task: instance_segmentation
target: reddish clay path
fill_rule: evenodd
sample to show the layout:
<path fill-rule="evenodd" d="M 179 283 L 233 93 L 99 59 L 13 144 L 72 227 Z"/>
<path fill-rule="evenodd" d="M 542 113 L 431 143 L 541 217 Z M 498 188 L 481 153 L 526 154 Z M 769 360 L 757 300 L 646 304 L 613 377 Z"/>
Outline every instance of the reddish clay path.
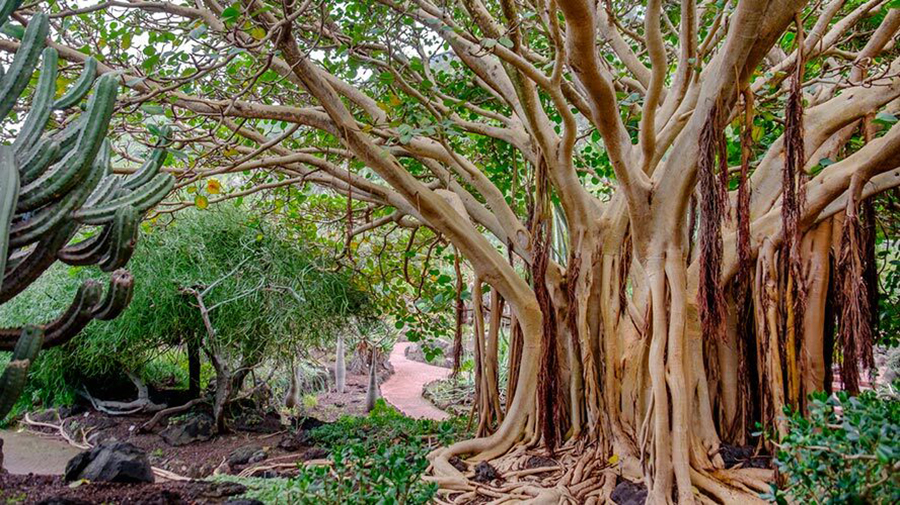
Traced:
<path fill-rule="evenodd" d="M 390 361 L 394 368 L 394 374 L 385 382 L 381 386 L 381 394 L 385 400 L 406 415 L 413 418 L 424 419 L 443 420 L 449 418 L 449 414 L 437 408 L 422 396 L 424 385 L 432 381 L 448 377 L 452 370 L 407 359 L 405 354 L 406 348 L 414 344 L 409 342 L 397 342 L 390 355 Z"/>

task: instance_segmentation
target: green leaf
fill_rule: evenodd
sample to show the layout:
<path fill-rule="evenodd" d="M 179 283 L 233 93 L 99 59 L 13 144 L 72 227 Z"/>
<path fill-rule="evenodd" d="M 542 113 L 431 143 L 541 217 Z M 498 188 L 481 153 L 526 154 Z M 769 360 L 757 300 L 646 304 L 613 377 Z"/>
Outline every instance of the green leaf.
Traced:
<path fill-rule="evenodd" d="M 514 44 L 513 45 L 513 41 L 509 38 L 505 36 L 498 38 L 498 42 L 503 46 L 507 48 L 512 48 Z"/>
<path fill-rule="evenodd" d="M 874 120 L 886 124 L 892 124 L 897 122 L 897 117 L 890 113 L 886 112 L 880 112 L 875 116 Z M 900 1 L 900 0 L 896 0 L 896 1 Z"/>
<path fill-rule="evenodd" d="M 141 109 L 145 112 L 152 115 L 161 115 L 165 113 L 165 109 L 162 106 L 146 103 L 141 105 Z"/>
<path fill-rule="evenodd" d="M 485 48 L 490 49 L 494 47 L 497 43 L 498 42 L 494 39 L 490 38 L 486 38 L 481 41 L 481 45 Z"/>
<path fill-rule="evenodd" d="M 20 25 L 7 22 L 0 28 L 0 32 L 11 37 L 21 40 L 24 35 L 25 28 Z"/>
<path fill-rule="evenodd" d="M 227 8 L 222 11 L 222 20 L 232 20 L 238 16 L 239 12 L 237 8 L 233 6 Z"/>

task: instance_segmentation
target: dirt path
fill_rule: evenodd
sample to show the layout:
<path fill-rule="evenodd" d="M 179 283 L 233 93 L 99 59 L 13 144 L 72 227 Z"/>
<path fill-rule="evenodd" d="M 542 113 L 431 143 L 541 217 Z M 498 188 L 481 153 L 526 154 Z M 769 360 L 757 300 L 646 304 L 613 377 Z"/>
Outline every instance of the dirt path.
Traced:
<path fill-rule="evenodd" d="M 405 354 L 406 348 L 415 344 L 408 342 L 398 342 L 394 347 L 390 356 L 390 361 L 394 368 L 394 374 L 385 382 L 381 386 L 381 393 L 386 401 L 408 416 L 419 419 L 443 420 L 450 417 L 448 413 L 436 407 L 422 396 L 424 385 L 432 381 L 448 377 L 451 370 L 407 359 Z"/>
<path fill-rule="evenodd" d="M 46 436 L 42 436 L 25 431 L 19 432 L 8 430 L 0 430 L 0 436 L 3 440 L 3 467 L 12 474 L 24 474 L 59 475 L 63 474 L 68 461 L 81 451 L 61 440 Z"/>

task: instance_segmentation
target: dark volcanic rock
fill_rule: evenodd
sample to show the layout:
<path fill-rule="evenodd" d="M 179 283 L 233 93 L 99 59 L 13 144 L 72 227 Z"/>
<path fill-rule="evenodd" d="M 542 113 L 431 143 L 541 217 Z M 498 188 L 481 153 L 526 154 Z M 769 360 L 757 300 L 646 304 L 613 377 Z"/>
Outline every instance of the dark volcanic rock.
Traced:
<path fill-rule="evenodd" d="M 100 445 L 77 455 L 69 461 L 66 467 L 65 476 L 65 481 L 73 481 L 84 479 L 91 481 L 130 483 L 154 482 L 152 469 L 146 454 L 140 449 L 131 444 L 123 442 L 114 442 Z"/>
<path fill-rule="evenodd" d="M 771 456 L 766 455 L 755 455 L 757 449 L 752 446 L 738 446 L 721 444 L 719 453 L 722 458 L 726 468 L 730 468 L 738 466 L 748 468 L 769 468 Z"/>
<path fill-rule="evenodd" d="M 223 505 L 266 505 L 262 501 L 254 499 L 234 499 L 226 501 Z"/>
<path fill-rule="evenodd" d="M 557 461 L 551 458 L 543 456 L 538 455 L 534 455 L 529 457 L 525 464 L 525 468 L 529 469 L 545 467 L 550 467 L 558 465 Z"/>
<path fill-rule="evenodd" d="M 497 479 L 501 479 L 501 476 L 494 467 L 485 461 L 482 461 L 475 466 L 475 475 L 473 480 L 480 483 L 488 483 Z"/>
<path fill-rule="evenodd" d="M 318 419 L 313 417 L 303 417 L 297 419 L 295 425 L 296 428 L 301 431 L 308 431 L 331 423 L 324 421 Z"/>
<path fill-rule="evenodd" d="M 448 461 L 454 468 L 461 472 L 465 472 L 468 470 L 468 466 L 466 464 L 462 459 L 457 456 L 452 456 Z"/>
<path fill-rule="evenodd" d="M 326 458 L 330 453 L 326 450 L 318 447 L 314 447 L 306 450 L 301 459 L 305 461 L 320 459 Z"/>
<path fill-rule="evenodd" d="M 212 418 L 204 414 L 189 417 L 184 423 L 169 426 L 160 433 L 161 438 L 170 445 L 175 446 L 180 446 L 189 444 L 195 442 L 209 440 L 213 434 L 214 423 Z"/>
<path fill-rule="evenodd" d="M 236 449 L 230 453 L 227 459 L 229 466 L 233 467 L 241 465 L 250 464 L 265 460 L 268 456 L 267 452 L 259 445 L 247 445 Z"/>
<path fill-rule="evenodd" d="M 225 482 L 209 482 L 207 487 L 199 494 L 202 496 L 208 498 L 222 498 L 235 496 L 243 494 L 247 491 L 247 487 L 239 483 Z"/>
<path fill-rule="evenodd" d="M 615 503 L 619 505 L 644 505 L 647 500 L 648 492 L 646 488 L 643 484 L 634 483 L 628 480 L 620 479 L 617 485 L 611 494 L 610 498 Z"/>
<path fill-rule="evenodd" d="M 289 452 L 295 452 L 308 445 L 309 441 L 309 436 L 307 431 L 299 431 L 285 434 L 278 443 L 279 448 Z"/>

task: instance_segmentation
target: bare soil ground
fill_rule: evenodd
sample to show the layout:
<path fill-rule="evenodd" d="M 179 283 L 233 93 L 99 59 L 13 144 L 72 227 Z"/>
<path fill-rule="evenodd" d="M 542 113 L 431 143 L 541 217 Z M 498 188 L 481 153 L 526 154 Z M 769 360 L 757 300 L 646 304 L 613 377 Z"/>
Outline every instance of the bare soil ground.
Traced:
<path fill-rule="evenodd" d="M 72 487 L 59 476 L 35 475 L 16 475 L 0 472 L 0 503 L 15 504 L 58 504 L 74 505 L 107 503 L 111 504 L 136 505 L 219 504 L 235 498 L 246 490 L 243 486 L 230 483 L 215 483 L 195 481 L 187 482 L 172 482 L 149 484 L 125 484 L 93 483 Z"/>
<path fill-rule="evenodd" d="M 293 426 L 283 426 L 277 413 L 241 415 L 231 422 L 232 432 L 182 446 L 170 446 L 158 433 L 167 425 L 163 422 L 150 433 L 140 433 L 138 429 L 151 415 L 112 416 L 91 410 L 77 409 L 72 414 L 65 409 L 61 420 L 55 410 L 29 415 L 32 420 L 57 426 L 62 422 L 69 437 L 80 443 L 85 441 L 93 445 L 112 439 L 128 442 L 146 451 L 152 465 L 184 477 L 199 479 L 218 473 L 237 474 L 251 465 L 228 466 L 227 459 L 233 450 L 252 444 L 264 448 L 268 455 L 267 459 L 251 466 L 262 469 L 272 462 L 289 463 L 324 457 L 324 451 L 310 446 L 303 435 L 302 418 L 312 418 L 324 422 L 331 422 L 343 415 L 363 415 L 367 380 L 365 376 L 348 374 L 346 393 L 324 392 L 315 396 L 316 400 L 301 409 Z M 47 500 L 51 503 L 182 504 L 224 503 L 243 492 L 232 484 L 214 484 L 202 481 L 162 482 L 159 478 L 155 484 L 126 484 L 87 483 L 71 488 L 60 475 L 18 475 L 0 471 L 0 503 L 31 504 Z M 30 431 L 40 433 L 40 437 L 29 437 L 29 442 L 46 443 L 45 451 L 55 451 L 58 443 L 63 441 L 58 429 L 22 425 Z M 60 465 L 56 464 L 51 468 L 24 468 L 20 470 L 39 474 L 60 473 Z M 294 470 L 289 466 L 265 471 L 264 476 L 290 475 Z M 9 455 L 18 449 L 12 442 L 6 444 L 5 453 Z M 25 451 L 41 450 L 30 445 L 21 449 Z M 307 422 L 306 427 L 321 423 Z"/>

